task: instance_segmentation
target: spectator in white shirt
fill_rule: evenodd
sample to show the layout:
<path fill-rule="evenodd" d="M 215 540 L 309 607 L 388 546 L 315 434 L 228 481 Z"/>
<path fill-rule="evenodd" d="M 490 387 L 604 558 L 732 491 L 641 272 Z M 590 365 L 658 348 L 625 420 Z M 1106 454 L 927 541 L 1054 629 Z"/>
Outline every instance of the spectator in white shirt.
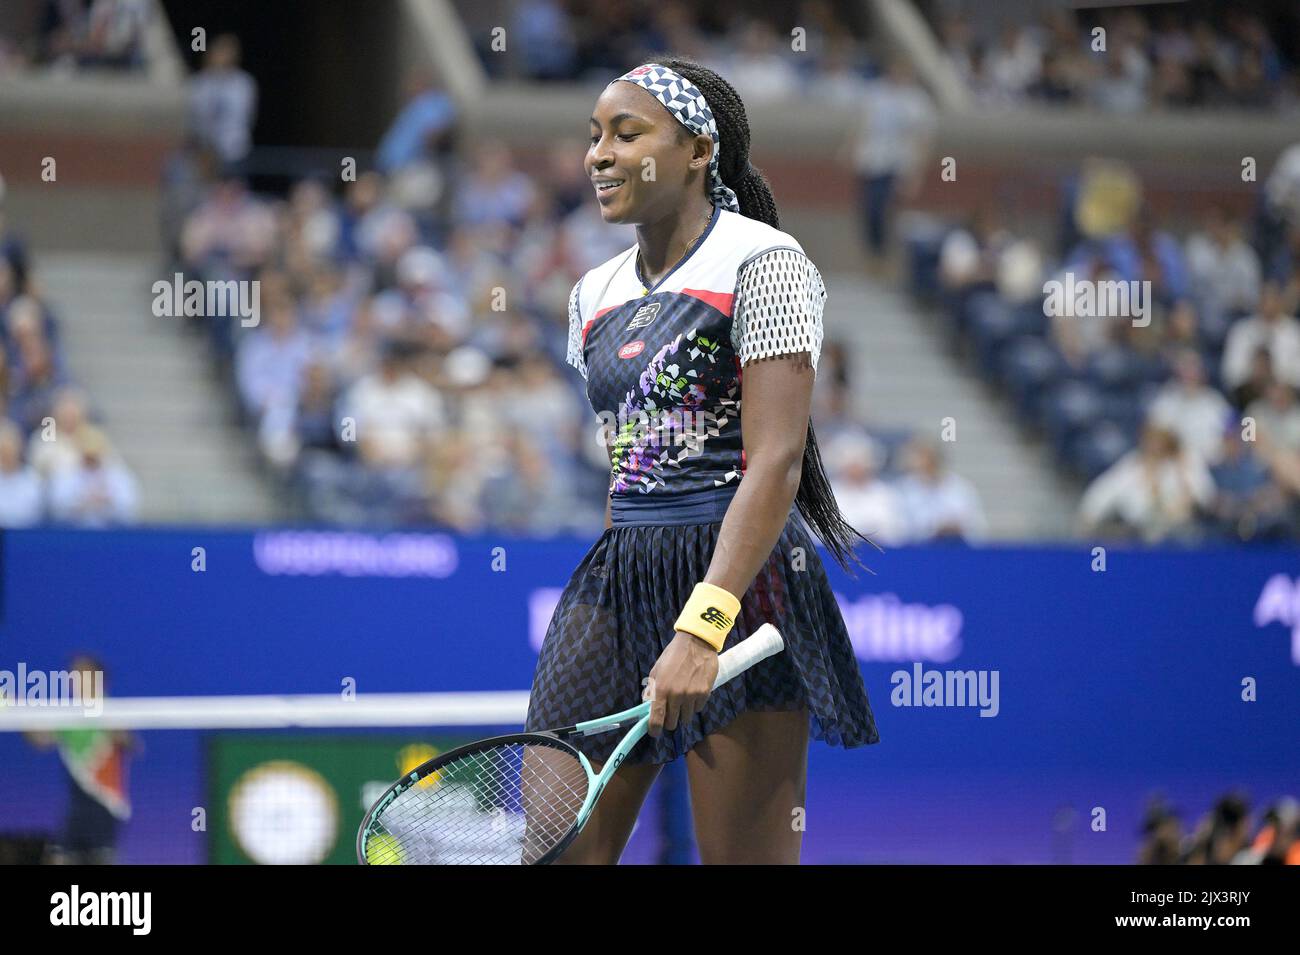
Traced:
<path fill-rule="evenodd" d="M 826 459 L 838 504 L 848 523 L 873 542 L 884 545 L 893 545 L 906 543 L 908 529 L 904 503 L 898 492 L 878 475 L 883 461 L 883 453 L 877 443 L 869 438 L 845 434 L 828 445 Z"/>
<path fill-rule="evenodd" d="M 1216 205 L 1208 212 L 1203 230 L 1193 234 L 1187 242 L 1186 255 L 1194 291 L 1208 315 L 1217 316 L 1236 310 L 1253 310 L 1259 300 L 1261 268 L 1258 256 L 1252 247 L 1241 238 L 1240 229 L 1221 206 Z"/>
<path fill-rule="evenodd" d="M 909 473 L 898 484 L 908 521 L 910 539 L 923 541 L 941 538 L 978 539 L 986 532 L 986 520 L 976 490 L 970 482 L 947 469 L 938 446 L 926 439 L 916 438 L 904 450 L 904 461 Z"/>
<path fill-rule="evenodd" d="M 1042 67 L 1042 52 L 1039 44 L 1031 33 L 1018 24 L 1008 24 L 1002 30 L 997 45 L 989 51 L 984 66 L 987 79 L 998 92 L 1012 98 L 1019 98 L 1039 79 Z"/>
<path fill-rule="evenodd" d="M 80 430 L 78 443 L 81 451 L 81 460 L 77 467 L 54 475 L 49 487 L 51 516 L 58 521 L 85 527 L 102 527 L 135 521 L 138 502 L 138 493 L 135 478 L 113 452 L 106 438 L 99 429 L 88 426 Z"/>
<path fill-rule="evenodd" d="M 87 411 L 85 394 L 78 388 L 69 386 L 56 393 L 51 410 L 52 426 L 47 428 L 45 424 L 33 431 L 28 442 L 27 453 L 28 463 L 46 480 L 58 473 L 77 467 L 82 459 L 77 439 L 82 428 L 87 426 Z"/>
<path fill-rule="evenodd" d="M 1151 542 L 1194 532 L 1198 512 L 1211 507 L 1215 488 L 1209 470 L 1199 457 L 1182 451 L 1177 434 L 1149 423 L 1143 431 L 1140 447 L 1126 454 L 1093 481 L 1085 491 L 1080 506 L 1080 519 L 1086 533 L 1115 531 L 1138 536 Z"/>
<path fill-rule="evenodd" d="M 42 520 L 44 506 L 41 479 L 35 469 L 25 465 L 22 460 L 22 434 L 12 422 L 0 419 L 0 528 L 18 528 L 34 526 Z"/>
<path fill-rule="evenodd" d="M 1295 390 L 1283 383 L 1274 381 L 1268 385 L 1263 396 L 1249 404 L 1245 412 L 1245 417 L 1253 420 L 1258 431 L 1266 435 L 1277 446 L 1293 453 L 1300 453 L 1300 409 Z"/>
<path fill-rule="evenodd" d="M 1221 393 L 1206 384 L 1205 370 L 1200 355 L 1188 348 L 1177 353 L 1174 359 L 1175 380 L 1164 386 L 1158 393 L 1149 410 L 1149 421 L 1177 434 L 1183 447 L 1208 464 L 1217 464 L 1223 453 L 1222 435 L 1225 423 L 1232 413 L 1231 406 Z"/>
<path fill-rule="evenodd" d="M 1274 377 L 1294 387 L 1300 387 L 1300 322 L 1286 312 L 1282 290 L 1276 282 L 1264 282 L 1261 289 L 1258 314 L 1236 321 L 1231 327 L 1225 344 L 1222 367 L 1222 376 L 1225 387 L 1234 390 L 1246 383 L 1251 374 L 1251 366 L 1255 353 L 1261 348 L 1268 348 Z"/>
<path fill-rule="evenodd" d="M 257 107 L 257 85 L 252 76 L 240 68 L 240 42 L 233 34 L 223 34 L 214 38 L 203 67 L 192 80 L 189 96 L 189 126 L 204 144 L 209 146 L 227 163 L 235 163 L 246 158 L 251 148 L 251 138 Z"/>
<path fill-rule="evenodd" d="M 343 417 L 352 419 L 361 460 L 368 466 L 377 469 L 399 469 L 416 467 L 421 463 L 431 442 L 444 427 L 443 400 L 438 392 L 406 367 L 403 348 L 390 344 L 384 350 L 378 371 L 362 378 L 344 395 L 341 408 Z"/>

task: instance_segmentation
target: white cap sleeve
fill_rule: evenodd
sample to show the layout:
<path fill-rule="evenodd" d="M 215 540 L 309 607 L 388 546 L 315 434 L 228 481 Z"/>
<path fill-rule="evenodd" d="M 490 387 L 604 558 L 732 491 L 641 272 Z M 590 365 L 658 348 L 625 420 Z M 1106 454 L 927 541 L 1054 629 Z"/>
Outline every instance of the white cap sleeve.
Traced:
<path fill-rule="evenodd" d="M 585 380 L 587 373 L 583 352 L 582 321 L 579 303 L 579 297 L 582 279 L 572 289 L 568 304 L 568 315 L 569 327 L 568 346 L 566 358 L 567 362 L 579 370 Z"/>
<path fill-rule="evenodd" d="M 817 365 L 823 339 L 823 314 L 826 292 L 820 273 L 804 253 L 793 248 L 775 248 L 759 254 L 742 265 L 738 280 L 732 328 L 732 342 L 742 366 L 754 360 L 792 353 L 808 352 L 814 369 Z"/>

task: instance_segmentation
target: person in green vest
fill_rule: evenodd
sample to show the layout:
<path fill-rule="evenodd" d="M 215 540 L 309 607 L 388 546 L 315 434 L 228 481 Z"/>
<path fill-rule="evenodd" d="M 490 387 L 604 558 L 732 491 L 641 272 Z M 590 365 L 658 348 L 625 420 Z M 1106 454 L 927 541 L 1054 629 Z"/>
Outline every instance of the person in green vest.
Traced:
<path fill-rule="evenodd" d="M 52 864 L 111 864 L 114 859 L 121 826 L 131 815 L 127 781 L 127 763 L 139 744 L 130 732 L 95 727 L 93 717 L 86 717 L 86 726 L 47 732 L 28 733 L 26 738 L 39 748 L 56 748 L 69 782 L 69 806 L 61 832 L 47 853 L 46 862 Z M 80 654 L 71 661 L 70 671 L 80 677 L 84 705 L 87 696 L 104 687 L 102 663 L 90 655 Z"/>

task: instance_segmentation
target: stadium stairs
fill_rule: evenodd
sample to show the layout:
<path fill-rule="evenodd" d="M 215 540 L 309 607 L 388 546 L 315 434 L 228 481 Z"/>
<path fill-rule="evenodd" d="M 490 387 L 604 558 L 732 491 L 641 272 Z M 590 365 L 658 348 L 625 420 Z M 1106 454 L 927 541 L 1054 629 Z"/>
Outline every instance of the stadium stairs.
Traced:
<path fill-rule="evenodd" d="M 153 316 L 151 284 L 159 278 L 156 255 L 135 253 L 50 252 L 37 249 L 36 260 L 42 282 L 60 320 L 71 377 L 88 391 L 93 409 L 101 416 L 110 438 L 140 482 L 142 520 L 147 522 L 244 523 L 273 521 L 287 516 L 272 484 L 260 470 L 256 450 L 235 422 L 228 388 L 214 375 L 203 337 L 188 333 L 179 319 Z"/>
<path fill-rule="evenodd" d="M 949 467 L 975 485 L 988 520 L 988 534 L 995 539 L 1069 538 L 1079 492 L 1056 474 L 1047 451 L 1022 437 L 1007 409 L 980 378 L 954 358 L 939 330 L 905 292 L 852 274 L 840 273 L 826 278 L 835 291 L 827 300 L 827 337 L 844 343 L 852 366 L 850 371 L 857 413 L 872 426 L 913 429 L 917 435 L 939 441 Z M 945 418 L 954 418 L 955 440 L 942 442 Z"/>

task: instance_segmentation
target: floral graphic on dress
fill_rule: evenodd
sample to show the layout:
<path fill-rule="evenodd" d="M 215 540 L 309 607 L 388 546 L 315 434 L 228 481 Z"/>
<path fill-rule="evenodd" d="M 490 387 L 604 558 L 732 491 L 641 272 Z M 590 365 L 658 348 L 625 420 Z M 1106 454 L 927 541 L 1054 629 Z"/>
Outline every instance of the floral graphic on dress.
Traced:
<path fill-rule="evenodd" d="M 664 465 L 679 465 L 684 459 L 699 453 L 707 436 L 719 433 L 715 410 L 705 406 L 710 383 L 718 384 L 717 392 L 729 391 L 714 369 L 721 342 L 701 335 L 696 328 L 675 337 L 651 358 L 639 377 L 637 386 L 627 393 L 618 410 L 618 424 L 610 444 L 611 490 L 621 492 L 635 488 L 644 493 L 661 484 Z M 670 453 L 673 446 L 686 446 L 683 452 L 674 458 Z M 734 386 L 727 397 L 734 397 Z"/>

